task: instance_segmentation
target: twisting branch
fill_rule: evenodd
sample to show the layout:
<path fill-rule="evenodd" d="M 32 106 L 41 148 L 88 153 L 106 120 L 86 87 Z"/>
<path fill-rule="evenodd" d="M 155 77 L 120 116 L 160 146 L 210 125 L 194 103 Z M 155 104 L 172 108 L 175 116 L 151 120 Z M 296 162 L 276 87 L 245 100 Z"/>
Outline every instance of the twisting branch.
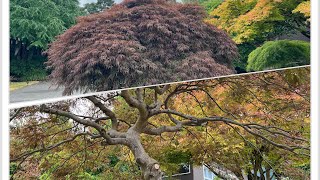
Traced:
<path fill-rule="evenodd" d="M 170 85 L 166 85 L 161 88 L 160 86 L 158 86 L 154 87 L 155 92 L 160 95 L 164 94 L 170 87 Z"/>
<path fill-rule="evenodd" d="M 101 126 L 99 124 L 92 121 L 87 120 L 80 118 L 72 113 L 64 111 L 52 109 L 49 108 L 44 105 L 42 105 L 40 111 L 51 114 L 54 114 L 62 116 L 67 117 L 81 124 L 95 128 L 106 141 L 109 145 L 122 144 L 127 144 L 127 142 L 125 138 L 127 136 L 123 133 L 121 133 L 113 129 L 111 129 L 107 131 Z"/>
<path fill-rule="evenodd" d="M 137 88 L 136 93 L 137 98 L 136 98 L 131 95 L 130 94 L 129 90 L 125 90 L 121 91 L 121 94 L 120 94 L 124 99 L 129 106 L 136 108 L 140 111 L 145 111 L 146 109 L 146 105 L 143 101 L 142 89 L 138 89 Z"/>
<path fill-rule="evenodd" d="M 136 94 L 137 98 L 135 98 L 131 95 L 130 94 L 128 90 L 125 90 L 121 91 L 121 95 L 127 103 L 130 106 L 138 109 L 139 111 L 139 117 L 135 124 L 132 128 L 136 131 L 141 133 L 148 123 L 147 121 L 149 117 L 149 112 L 147 108 L 147 106 L 143 101 L 143 95 L 142 88 L 141 90 L 140 88 L 136 90 Z"/>
<path fill-rule="evenodd" d="M 183 130 L 181 129 L 183 128 L 181 123 L 178 124 L 174 126 L 162 126 L 155 128 L 145 128 L 143 132 L 143 133 L 151 135 L 160 135 L 165 132 L 175 132 Z"/>
<path fill-rule="evenodd" d="M 112 129 L 115 129 L 116 131 L 118 124 L 118 122 L 115 114 L 103 104 L 96 98 L 93 96 L 88 96 L 90 97 L 85 97 L 89 100 L 97 107 L 106 115 L 111 119 L 112 123 Z"/>
<path fill-rule="evenodd" d="M 62 116 L 67 117 L 81 124 L 95 128 L 97 130 L 101 133 L 102 132 L 106 130 L 103 127 L 96 123 L 92 121 L 83 119 L 78 117 L 78 116 L 70 112 L 54 109 L 49 108 L 45 105 L 41 105 L 40 110 L 42 112 L 48 113 L 50 114 L 54 114 Z"/>
<path fill-rule="evenodd" d="M 296 137 L 289 135 L 289 133 L 284 130 L 284 129 L 276 127 L 268 126 L 264 126 L 259 124 L 253 123 L 248 123 L 246 124 L 242 124 L 245 126 L 249 126 L 247 127 L 254 128 L 260 130 L 260 129 L 268 132 L 275 135 L 280 135 L 290 139 L 295 140 L 307 142 L 309 143 L 311 141 L 302 138 Z M 276 129 L 280 131 L 278 131 L 272 130 L 270 129 Z"/>

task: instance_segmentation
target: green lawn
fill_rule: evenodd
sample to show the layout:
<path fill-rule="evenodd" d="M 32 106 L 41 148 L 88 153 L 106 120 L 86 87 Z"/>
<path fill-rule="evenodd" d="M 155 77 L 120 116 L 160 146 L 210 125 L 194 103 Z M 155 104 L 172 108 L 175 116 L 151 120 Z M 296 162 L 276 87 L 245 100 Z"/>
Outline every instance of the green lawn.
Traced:
<path fill-rule="evenodd" d="M 28 82 L 10 82 L 10 91 L 11 91 L 22 88 L 26 86 L 27 86 L 40 82 L 38 81 L 30 81 Z"/>

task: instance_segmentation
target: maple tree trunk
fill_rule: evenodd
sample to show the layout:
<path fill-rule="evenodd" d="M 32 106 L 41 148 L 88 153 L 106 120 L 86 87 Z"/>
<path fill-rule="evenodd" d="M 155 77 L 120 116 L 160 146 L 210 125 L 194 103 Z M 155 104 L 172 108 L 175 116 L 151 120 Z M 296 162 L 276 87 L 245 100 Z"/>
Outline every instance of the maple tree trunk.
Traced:
<path fill-rule="evenodd" d="M 264 172 L 261 164 L 260 165 L 259 169 L 260 175 L 260 180 L 265 180 Z"/>
<path fill-rule="evenodd" d="M 160 169 L 160 165 L 157 163 L 155 163 L 151 161 L 147 165 L 141 166 L 142 174 L 143 172 L 143 179 L 148 180 L 161 180 L 162 178 L 162 173 Z"/>
<path fill-rule="evenodd" d="M 141 143 L 140 138 L 140 134 L 137 132 L 133 130 L 129 130 L 128 133 L 128 139 L 129 143 L 128 147 L 130 148 L 134 155 L 135 159 L 137 163 L 141 168 L 142 174 L 142 178 L 145 180 L 161 180 L 162 178 L 162 171 L 161 171 L 159 163 L 154 159 L 150 157 L 144 149 Z"/>
<path fill-rule="evenodd" d="M 257 173 L 258 170 L 255 164 L 254 167 L 254 171 L 253 178 L 254 180 L 258 180 Z"/>
<path fill-rule="evenodd" d="M 270 169 L 268 167 L 266 170 L 266 180 L 271 180 L 271 176 Z"/>

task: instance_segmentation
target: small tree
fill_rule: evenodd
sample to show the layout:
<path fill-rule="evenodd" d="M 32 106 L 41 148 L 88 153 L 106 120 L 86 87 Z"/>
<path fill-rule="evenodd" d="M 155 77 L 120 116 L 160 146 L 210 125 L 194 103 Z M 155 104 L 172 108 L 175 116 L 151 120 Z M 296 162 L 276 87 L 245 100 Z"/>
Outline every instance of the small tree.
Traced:
<path fill-rule="evenodd" d="M 310 43 L 302 41 L 292 40 L 281 40 L 277 41 L 273 41 L 267 42 L 260 47 L 250 53 L 248 59 L 247 71 L 256 71 L 270 69 L 296 66 L 303 65 L 308 65 L 310 62 Z"/>
<path fill-rule="evenodd" d="M 52 71 L 50 78 L 57 84 L 65 87 L 64 94 L 71 94 L 74 90 L 98 91 L 170 82 L 203 78 L 235 73 L 231 63 L 238 55 L 237 48 L 235 44 L 226 33 L 204 22 L 205 12 L 200 6 L 178 4 L 160 0 L 136 0 L 126 1 L 103 12 L 80 18 L 77 24 L 58 37 L 56 41 L 52 43 L 48 53 L 48 66 Z"/>

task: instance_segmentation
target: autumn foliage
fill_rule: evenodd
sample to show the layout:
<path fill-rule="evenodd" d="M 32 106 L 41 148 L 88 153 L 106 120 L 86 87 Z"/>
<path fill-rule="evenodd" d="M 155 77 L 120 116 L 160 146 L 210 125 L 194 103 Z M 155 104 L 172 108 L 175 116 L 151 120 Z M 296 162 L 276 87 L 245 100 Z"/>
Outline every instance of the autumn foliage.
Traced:
<path fill-rule="evenodd" d="M 103 12 L 79 18 L 77 24 L 58 37 L 51 45 L 47 52 L 49 60 L 47 65 L 52 71 L 50 77 L 56 84 L 65 86 L 64 94 L 71 94 L 74 90 L 93 91 L 108 90 L 120 88 L 154 84 L 184 80 L 188 80 L 230 74 L 234 73 L 232 62 L 238 55 L 236 45 L 226 33 L 204 22 L 205 11 L 200 6 L 188 4 L 180 4 L 159 0 L 128 0 Z"/>
<path fill-rule="evenodd" d="M 310 2 L 305 0 L 245 0 L 247 1 L 239 0 L 226 0 L 215 9 L 209 12 L 209 17 L 206 21 L 215 25 L 229 33 L 237 44 L 258 42 L 272 39 L 283 34 L 287 34 L 300 32 L 309 37 L 310 35 L 308 31 L 309 27 L 308 23 L 305 22 L 310 16 Z"/>

